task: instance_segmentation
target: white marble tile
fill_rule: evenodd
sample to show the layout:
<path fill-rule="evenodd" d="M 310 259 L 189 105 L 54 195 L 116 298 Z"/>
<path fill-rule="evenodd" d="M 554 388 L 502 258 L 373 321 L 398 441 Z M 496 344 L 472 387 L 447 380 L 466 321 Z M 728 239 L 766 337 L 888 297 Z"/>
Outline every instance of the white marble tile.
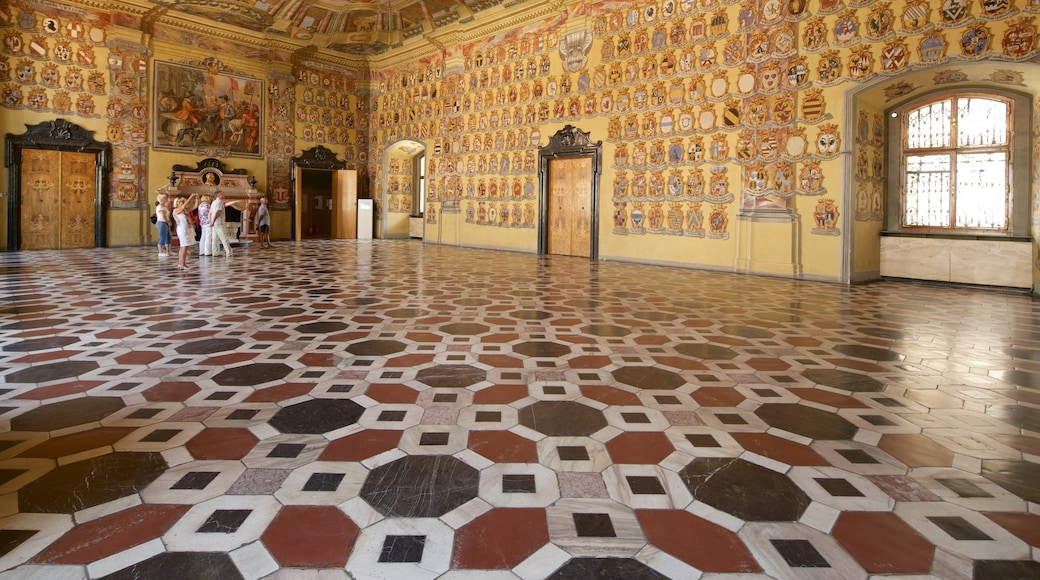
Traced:
<path fill-rule="evenodd" d="M 161 539 L 155 538 L 92 563 L 87 566 L 90 577 L 97 578 L 111 574 L 144 561 L 165 552 L 165 547 Z"/>
<path fill-rule="evenodd" d="M 19 513 L 0 519 L 0 530 L 16 530 L 35 531 L 35 533 L 6 553 L 0 556 L 0 569 L 5 570 L 24 563 L 28 561 L 49 545 L 74 527 L 73 517 L 63 514 Z"/>
<path fill-rule="evenodd" d="M 768 523 L 750 522 L 738 533 L 766 574 L 780 580 L 866 580 L 867 573 L 832 537 L 808 526 L 797 523 Z M 782 556 L 773 541 L 808 541 L 811 545 L 827 563 L 826 567 L 791 566 Z"/>
<path fill-rule="evenodd" d="M 349 462 L 316 461 L 292 471 L 275 494 L 276 498 L 285 505 L 338 505 L 358 495 L 370 471 L 360 463 Z M 327 491 L 307 490 L 305 488 L 314 476 L 322 479 L 342 477 L 335 489 Z"/>
<path fill-rule="evenodd" d="M 501 463 L 490 466 L 480 472 L 479 496 L 493 506 L 499 508 L 546 507 L 560 499 L 561 494 L 556 472 L 545 466 L 539 464 Z M 531 480 L 535 492 L 517 491 L 504 491 L 503 480 L 507 475 L 515 479 Z"/>
<path fill-rule="evenodd" d="M 542 580 L 548 577 L 562 566 L 571 558 L 570 554 L 554 544 L 548 544 L 538 550 L 518 565 L 513 568 L 513 572 L 523 580 Z"/>
<path fill-rule="evenodd" d="M 406 578 L 410 580 L 434 579 L 449 570 L 454 538 L 454 530 L 441 521 L 431 518 L 390 518 L 377 523 L 362 530 L 358 538 L 345 568 L 354 578 L 362 578 L 396 580 Z M 424 536 L 424 544 L 420 561 L 416 562 L 380 562 L 379 560 L 388 536 Z"/>
<path fill-rule="evenodd" d="M 842 511 L 890 511 L 894 505 L 894 501 L 886 493 L 865 477 L 845 471 L 839 468 L 823 466 L 794 466 L 787 473 L 788 477 L 815 501 Z M 837 486 L 835 490 L 838 495 L 834 495 L 827 489 L 828 485 Z"/>
<path fill-rule="evenodd" d="M 575 556 L 606 557 L 630 557 L 637 553 L 647 542 L 632 510 L 612 500 L 584 498 L 564 498 L 547 509 L 549 534 L 552 542 Z M 579 518 L 592 517 L 599 521 L 609 521 L 612 535 L 596 536 L 579 536 L 575 514 Z"/>
<path fill-rule="evenodd" d="M 225 495 L 194 505 L 161 537 L 169 551 L 201 551 L 205 552 L 220 551 L 229 552 L 257 540 L 277 514 L 281 506 L 274 497 L 263 495 L 242 495 L 238 496 Z M 207 532 L 199 531 L 217 510 L 249 512 L 244 521 L 236 530 L 227 532 Z"/>
<path fill-rule="evenodd" d="M 683 509 L 693 501 L 692 495 L 677 473 L 652 464 L 623 464 L 610 466 L 603 473 L 604 480 L 611 497 L 620 503 L 634 509 Z M 653 486 L 651 493 L 636 493 L 641 481 Z M 633 490 L 633 484 L 638 487 Z"/>
<path fill-rule="evenodd" d="M 931 542 L 955 554 L 974 559 L 1004 559 L 1011 560 L 1028 558 L 1031 554 L 1029 546 L 1024 542 L 981 514 L 956 505 L 944 502 L 906 502 L 896 504 L 895 513 Z M 955 522 L 963 522 L 975 528 L 990 539 L 956 539 L 937 525 L 937 518 L 956 518 Z"/>
<path fill-rule="evenodd" d="M 537 442 L 537 450 L 540 463 L 558 472 L 563 471 L 586 472 L 599 472 L 606 468 L 611 462 L 609 455 L 604 444 L 589 437 L 547 437 Z M 573 447 L 576 452 L 578 448 L 584 449 L 587 459 L 563 459 L 560 455 L 562 447 L 565 454 Z"/>
<path fill-rule="evenodd" d="M 266 577 L 279 569 L 279 564 L 266 549 L 261 541 L 254 541 L 230 552 L 229 556 L 246 580 L 254 580 Z"/>

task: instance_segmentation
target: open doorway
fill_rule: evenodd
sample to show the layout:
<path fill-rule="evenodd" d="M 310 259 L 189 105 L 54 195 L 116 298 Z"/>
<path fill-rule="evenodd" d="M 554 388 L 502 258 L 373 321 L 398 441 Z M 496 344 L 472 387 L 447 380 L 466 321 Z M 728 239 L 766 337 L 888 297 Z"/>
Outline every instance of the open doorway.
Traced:
<path fill-rule="evenodd" d="M 338 160 L 333 152 L 321 146 L 316 146 L 293 158 L 293 181 L 294 201 L 293 238 L 298 241 L 310 239 L 357 239 L 357 170 L 345 170 L 345 162 Z"/>
<path fill-rule="evenodd" d="M 377 215 L 377 223 L 381 238 L 398 238 L 409 237 L 422 238 L 424 225 L 423 212 L 425 203 L 426 151 L 425 145 L 415 141 L 406 140 L 395 143 L 386 149 L 384 156 L 383 190 Z"/>
<path fill-rule="evenodd" d="M 301 238 L 305 240 L 314 239 L 328 239 L 332 237 L 333 175 L 333 171 L 309 169 L 302 171 L 300 187 Z"/>

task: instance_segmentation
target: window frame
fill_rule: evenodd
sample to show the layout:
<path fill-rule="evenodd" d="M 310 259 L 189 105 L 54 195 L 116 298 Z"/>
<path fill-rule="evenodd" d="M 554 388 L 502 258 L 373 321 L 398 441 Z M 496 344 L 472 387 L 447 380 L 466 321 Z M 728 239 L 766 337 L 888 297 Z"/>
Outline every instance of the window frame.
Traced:
<path fill-rule="evenodd" d="M 1030 223 L 1032 160 L 1032 142 L 1031 138 L 1033 106 L 1031 96 L 999 87 L 981 86 L 964 86 L 953 89 L 939 89 L 910 98 L 886 110 L 886 173 L 884 234 L 892 235 L 897 234 L 933 237 L 1002 239 L 1028 236 Z M 1009 143 L 1007 147 L 1009 172 L 1007 206 L 1008 220 L 1007 229 L 920 226 L 903 226 L 903 214 L 905 207 L 905 126 L 907 113 L 928 104 L 947 99 L 964 97 L 996 98 L 1009 101 Z M 951 214 L 951 223 L 955 223 L 955 217 Z"/>
<path fill-rule="evenodd" d="M 901 229 L 910 232 L 939 233 L 966 233 L 976 235 L 1008 235 L 1011 231 L 1014 199 L 1012 194 L 1014 170 L 1013 148 L 1015 129 L 1014 125 L 1015 101 L 1007 96 L 972 91 L 938 95 L 917 102 L 903 110 L 900 116 L 900 134 L 899 138 L 900 160 L 899 170 L 900 188 L 899 220 Z M 980 153 L 1003 153 L 1005 157 L 1004 186 L 1004 226 L 999 228 L 958 226 L 958 161 L 959 156 Z M 946 201 L 949 207 L 947 225 L 907 225 L 907 195 L 908 159 L 914 156 L 946 156 L 949 161 L 949 188 L 946 194 Z M 958 142 L 959 109 L 961 102 L 968 99 L 980 99 L 1003 103 L 1006 107 L 1005 126 L 1007 130 L 1003 145 L 962 146 Z M 947 125 L 949 144 L 945 146 L 912 148 L 908 147 L 909 135 L 909 121 L 911 113 L 942 102 L 951 102 L 950 113 Z"/>

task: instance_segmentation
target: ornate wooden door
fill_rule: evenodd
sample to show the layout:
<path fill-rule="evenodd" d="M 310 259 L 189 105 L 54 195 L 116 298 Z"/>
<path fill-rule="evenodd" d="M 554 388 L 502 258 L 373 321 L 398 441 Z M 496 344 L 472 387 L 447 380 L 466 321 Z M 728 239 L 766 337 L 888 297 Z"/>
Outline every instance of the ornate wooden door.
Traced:
<path fill-rule="evenodd" d="M 95 215 L 94 198 L 96 186 L 95 165 L 96 154 L 37 149 L 24 149 L 23 154 L 21 189 L 22 195 L 21 214 L 22 250 L 85 248 L 93 247 L 95 236 Z"/>
<path fill-rule="evenodd" d="M 548 253 L 584 257 L 591 257 L 592 228 L 592 196 L 593 158 L 588 157 L 560 158 L 552 159 L 549 163 L 548 224 Z"/>

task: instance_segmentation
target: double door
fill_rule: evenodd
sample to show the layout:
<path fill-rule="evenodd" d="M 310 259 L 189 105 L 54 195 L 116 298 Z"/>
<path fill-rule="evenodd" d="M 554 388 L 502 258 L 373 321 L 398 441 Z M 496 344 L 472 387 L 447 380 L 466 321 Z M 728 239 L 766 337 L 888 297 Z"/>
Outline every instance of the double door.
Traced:
<path fill-rule="evenodd" d="M 590 155 L 582 157 L 558 158 L 550 160 L 548 168 L 547 231 L 547 253 L 552 254 L 583 257 L 592 257 L 593 226 L 593 159 Z"/>
<path fill-rule="evenodd" d="M 88 153 L 39 149 L 23 149 L 20 186 L 21 198 L 20 223 L 20 250 L 87 248 L 94 247 L 96 230 L 95 195 L 97 188 L 96 153 Z"/>

